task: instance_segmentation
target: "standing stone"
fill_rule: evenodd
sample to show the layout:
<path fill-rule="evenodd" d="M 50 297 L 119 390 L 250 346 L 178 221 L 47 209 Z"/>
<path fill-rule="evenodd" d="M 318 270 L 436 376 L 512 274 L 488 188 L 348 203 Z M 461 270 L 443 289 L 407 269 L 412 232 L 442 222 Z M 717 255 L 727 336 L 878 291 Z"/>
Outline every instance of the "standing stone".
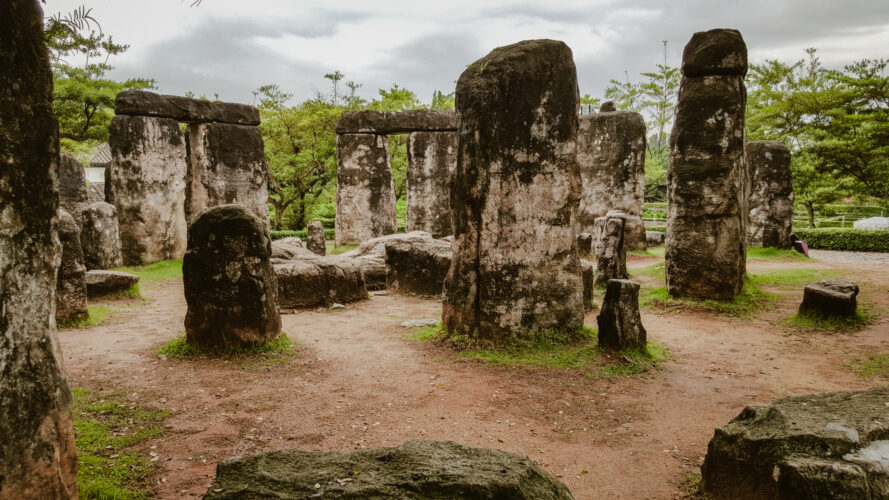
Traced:
<path fill-rule="evenodd" d="M 647 340 L 647 333 L 641 322 L 638 301 L 640 287 L 639 283 L 623 279 L 612 279 L 607 282 L 606 292 L 603 302 L 601 312 L 597 318 L 598 328 L 598 342 L 601 347 L 617 350 L 632 349 L 645 349 Z"/>
<path fill-rule="evenodd" d="M 84 264 L 88 270 L 114 268 L 122 265 L 122 261 L 117 213 L 117 209 L 111 204 L 103 202 L 91 203 L 84 211 L 81 238 L 81 244 L 84 256 Z"/>
<path fill-rule="evenodd" d="M 42 28 L 43 13 L 36 0 L 9 0 L 0 3 L 0 170 L 0 199 L 3 203 L 0 224 L 0 394 L 0 498 L 24 499 L 37 498 L 69 499 L 78 497 L 76 477 L 77 459 L 74 441 L 71 393 L 62 369 L 62 358 L 54 326 L 56 275 L 60 262 L 61 249 L 57 235 L 57 214 L 59 199 L 56 174 L 59 160 L 57 128 L 52 109 L 53 80 Z"/>
<path fill-rule="evenodd" d="M 406 176 L 406 232 L 419 231 L 429 232 L 436 239 L 452 234 L 448 181 L 456 165 L 457 137 L 456 132 L 414 132 L 409 135 L 407 148 L 408 154 L 408 164 Z"/>
<path fill-rule="evenodd" d="M 388 137 L 381 135 L 362 134 L 341 134 L 337 136 L 337 181 L 338 185 L 336 202 L 335 239 L 336 246 L 347 245 L 356 245 L 373 238 L 397 232 L 396 207 L 396 200 L 389 156 Z"/>
<path fill-rule="evenodd" d="M 324 256 L 326 255 L 326 242 L 324 229 L 322 223 L 319 221 L 312 221 L 307 228 L 307 235 L 306 248 L 317 255 Z"/>
<path fill-rule="evenodd" d="M 72 155 L 67 152 L 61 152 L 58 171 L 59 183 L 59 190 L 60 206 L 70 214 L 79 226 L 82 222 L 82 212 L 86 207 L 89 201 L 89 195 L 86 178 L 86 171 L 82 164 Z"/>
<path fill-rule="evenodd" d="M 185 201 L 186 220 L 191 224 L 206 208 L 226 204 L 238 204 L 246 207 L 268 225 L 268 170 L 261 133 L 258 127 L 223 123 L 195 123 L 188 126 L 186 132 L 186 141 L 188 150 Z"/>
<path fill-rule="evenodd" d="M 56 322 L 70 322 L 88 318 L 86 282 L 85 278 L 86 272 L 81 244 L 79 227 L 73 217 L 65 209 L 60 209 L 58 234 L 62 247 L 61 262 L 57 277 L 56 302 Z"/>
<path fill-rule="evenodd" d="M 109 169 L 111 200 L 118 212 L 122 256 L 125 265 L 145 265 L 164 260 L 182 258 L 186 245 L 186 222 L 184 208 L 185 195 L 186 151 L 184 137 L 177 121 L 173 119 L 118 115 L 113 118 L 109 130 L 109 142 L 112 154 L 112 161 Z"/>
<path fill-rule="evenodd" d="M 788 249 L 792 246 L 790 235 L 792 230 L 794 197 L 791 173 L 791 158 L 790 151 L 783 143 L 776 141 L 753 141 L 745 143 L 745 151 L 748 186 L 746 190 L 747 194 L 747 245 L 753 247 L 772 247 Z"/>
<path fill-rule="evenodd" d="M 105 192 L 105 182 L 91 182 L 88 187 L 88 203 L 104 202 L 106 201 Z"/>
<path fill-rule="evenodd" d="M 187 343 L 204 347 L 244 347 L 277 339 L 281 331 L 281 321 L 278 310 L 277 280 L 270 261 L 271 241 L 266 225 L 248 209 L 239 205 L 222 205 L 206 209 L 189 227 L 187 251 L 183 261 L 184 292 L 188 307 L 185 321 L 186 339 Z"/>
<path fill-rule="evenodd" d="M 455 236 L 453 262 L 446 281 L 442 325 L 451 335 L 464 335 L 483 342 L 503 342 L 545 331 L 572 334 L 582 328 L 584 315 L 582 277 L 575 232 L 575 216 L 580 194 L 580 173 L 574 156 L 579 101 L 575 68 L 570 49 L 564 43 L 550 40 L 532 40 L 501 47 L 469 66 L 457 81 L 456 97 L 459 128 L 458 157 L 451 197 Z"/>
<path fill-rule="evenodd" d="M 642 220 L 644 197 L 644 183 L 646 136 L 646 128 L 642 115 L 620 110 L 580 116 L 577 144 L 577 160 L 580 167 L 583 188 L 578 213 L 578 232 L 592 232 L 595 219 L 604 215 L 611 210 L 619 210 L 628 215 L 625 229 L 627 245 L 632 249 L 646 249 L 645 229 Z"/>
<path fill-rule="evenodd" d="M 731 299 L 742 291 L 745 273 L 746 253 L 742 190 L 745 167 L 744 154 L 744 136 L 746 91 L 743 80 L 747 70 L 747 50 L 740 33 L 735 30 L 713 30 L 694 34 L 683 54 L 683 73 L 670 143 L 671 155 L 667 178 L 668 215 L 666 245 L 666 280 L 669 293 L 675 296 L 688 296 L 711 299 Z"/>
<path fill-rule="evenodd" d="M 608 281 L 615 279 L 628 279 L 626 264 L 626 253 L 624 231 L 624 220 L 618 217 L 603 217 L 603 223 L 599 224 L 602 228 L 596 255 L 597 260 L 595 282 L 596 288 L 604 288 Z"/>

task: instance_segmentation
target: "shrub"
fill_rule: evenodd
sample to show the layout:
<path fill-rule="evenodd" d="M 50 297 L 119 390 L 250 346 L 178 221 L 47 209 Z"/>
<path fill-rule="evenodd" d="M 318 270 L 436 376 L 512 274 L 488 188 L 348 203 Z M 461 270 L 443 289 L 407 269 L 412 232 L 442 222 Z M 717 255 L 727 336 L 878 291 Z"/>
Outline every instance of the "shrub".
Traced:
<path fill-rule="evenodd" d="M 819 229 L 798 229 L 794 231 L 799 238 L 807 243 L 810 248 L 821 249 L 857 251 L 882 252 L 889 252 L 889 231 L 880 231 L 845 228 L 821 228 Z"/>

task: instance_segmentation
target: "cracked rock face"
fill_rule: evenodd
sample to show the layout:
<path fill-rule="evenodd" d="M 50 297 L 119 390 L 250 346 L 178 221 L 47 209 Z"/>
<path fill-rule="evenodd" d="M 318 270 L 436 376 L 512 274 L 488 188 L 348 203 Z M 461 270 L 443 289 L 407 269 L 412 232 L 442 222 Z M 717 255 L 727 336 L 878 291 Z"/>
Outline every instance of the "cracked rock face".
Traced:
<path fill-rule="evenodd" d="M 373 238 L 397 232 L 396 207 L 396 199 L 389 157 L 388 138 L 383 135 L 355 133 L 337 135 L 337 155 L 338 159 L 337 176 L 336 225 L 336 245 L 356 245 Z"/>
<path fill-rule="evenodd" d="M 53 315 L 61 248 L 58 237 L 58 217 L 59 197 L 57 178 L 59 157 L 57 128 L 52 107 L 53 79 L 43 32 L 43 13 L 35 0 L 11 0 L 0 3 L 0 142 L 0 196 L 3 206 L 0 218 L 0 363 L 2 370 L 0 393 L 0 497 L 19 499 L 42 498 L 78 498 L 76 477 L 77 457 L 74 442 L 71 393 L 62 369 L 62 354 L 59 348 Z"/>
<path fill-rule="evenodd" d="M 580 193 L 580 173 L 576 160 L 575 140 L 578 123 L 578 96 L 575 67 L 570 50 L 564 43 L 550 40 L 532 40 L 501 47 L 469 66 L 459 79 L 456 92 L 459 129 L 458 154 L 451 199 L 454 228 L 454 261 L 445 284 L 442 324 L 451 335 L 464 335 L 486 342 L 500 342 L 544 331 L 574 333 L 583 326 L 583 285 L 575 231 L 575 219 Z"/>
<path fill-rule="evenodd" d="M 322 223 L 319 221 L 312 221 L 307 227 L 307 235 L 306 248 L 316 254 L 322 256 L 326 256 L 326 243 L 324 229 Z"/>
<path fill-rule="evenodd" d="M 362 270 L 360 264 L 352 259 L 335 255 L 322 257 L 307 251 L 288 260 L 275 260 L 273 264 L 278 284 L 279 307 L 284 308 L 312 307 L 321 305 L 328 306 L 335 303 L 344 303 L 368 299 L 368 295 Z"/>
<path fill-rule="evenodd" d="M 60 241 L 62 245 L 61 264 L 58 271 L 56 297 L 56 321 L 61 322 L 70 322 L 88 318 L 86 280 L 85 282 L 86 269 L 81 245 L 80 230 L 74 218 L 65 209 L 60 209 L 58 232 Z"/>
<path fill-rule="evenodd" d="M 667 288 L 671 295 L 718 299 L 731 299 L 742 291 L 746 261 L 746 240 L 743 191 L 745 182 L 744 135 L 746 96 L 743 75 L 746 71 L 746 59 L 737 62 L 738 54 L 747 54 L 736 46 L 743 41 L 735 30 L 715 30 L 695 34 L 686 49 L 675 120 L 670 140 L 671 154 L 667 177 L 667 195 L 669 207 L 665 255 Z M 717 63 L 707 59 L 711 54 L 728 54 Z M 685 67 L 698 68 L 690 73 Z M 727 48 L 719 43 L 731 43 Z"/>
<path fill-rule="evenodd" d="M 442 294 L 445 280 L 452 261 L 451 243 L 443 240 L 429 239 L 416 241 L 404 240 L 392 240 L 385 245 L 385 258 L 388 272 L 387 281 L 387 287 L 396 288 L 402 293 L 430 296 L 438 296 Z"/>
<path fill-rule="evenodd" d="M 188 250 L 183 261 L 183 279 L 185 296 L 188 308 L 185 320 L 186 340 L 189 344 L 211 347 L 244 347 L 277 339 L 281 331 L 281 322 L 278 310 L 277 278 L 270 262 L 271 242 L 266 225 L 248 209 L 239 205 L 222 205 L 205 210 L 189 227 Z"/>
<path fill-rule="evenodd" d="M 122 262 L 117 211 L 113 205 L 103 202 L 98 202 L 89 205 L 83 213 L 83 222 L 81 236 L 81 244 L 84 256 L 84 263 L 87 269 L 91 270 L 98 269 L 107 269 L 121 266 Z"/>
<path fill-rule="evenodd" d="M 113 160 L 107 172 L 106 193 L 111 203 L 117 207 L 122 256 L 125 265 L 145 265 L 163 260 L 182 258 L 186 247 L 185 191 L 186 153 L 184 136 L 176 119 L 118 115 L 113 118 L 109 130 L 109 142 Z"/>
<path fill-rule="evenodd" d="M 820 393 L 783 398 L 766 405 L 747 407 L 727 425 L 718 428 L 709 444 L 702 470 L 702 489 L 716 499 L 740 498 L 757 499 L 792 498 L 839 499 L 889 498 L 889 404 L 889 388 L 879 387 L 863 391 Z"/>
<path fill-rule="evenodd" d="M 456 132 L 413 132 L 408 137 L 408 162 L 406 184 L 406 201 L 407 206 L 405 227 L 408 232 L 419 230 L 429 232 L 437 239 L 452 234 L 449 192 L 449 178 L 456 166 L 457 136 Z"/>
<path fill-rule="evenodd" d="M 791 173 L 791 154 L 783 143 L 776 141 L 752 141 L 745 144 L 745 151 L 747 175 L 747 245 L 753 247 L 773 247 L 787 249 L 792 247 L 790 236 L 792 230 L 794 197 Z"/>

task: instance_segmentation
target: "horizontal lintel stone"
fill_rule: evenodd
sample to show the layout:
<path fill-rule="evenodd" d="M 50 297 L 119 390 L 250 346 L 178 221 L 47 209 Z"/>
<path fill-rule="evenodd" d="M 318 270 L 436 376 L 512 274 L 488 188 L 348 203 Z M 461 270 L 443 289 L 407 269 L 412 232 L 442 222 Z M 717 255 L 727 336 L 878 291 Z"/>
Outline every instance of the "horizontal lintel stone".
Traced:
<path fill-rule="evenodd" d="M 452 111 L 420 109 L 421 110 L 391 111 L 362 110 L 344 111 L 337 123 L 336 130 L 337 134 L 360 133 L 392 134 L 425 131 L 457 131 L 457 120 L 456 113 Z"/>
<path fill-rule="evenodd" d="M 171 118 L 181 122 L 191 123 L 202 122 L 216 122 L 255 126 L 260 124 L 260 117 L 258 109 L 252 106 L 236 103 L 215 102 L 179 96 L 165 95 L 144 91 L 125 91 L 118 94 L 115 101 L 115 111 L 117 115 L 132 115 Z"/>

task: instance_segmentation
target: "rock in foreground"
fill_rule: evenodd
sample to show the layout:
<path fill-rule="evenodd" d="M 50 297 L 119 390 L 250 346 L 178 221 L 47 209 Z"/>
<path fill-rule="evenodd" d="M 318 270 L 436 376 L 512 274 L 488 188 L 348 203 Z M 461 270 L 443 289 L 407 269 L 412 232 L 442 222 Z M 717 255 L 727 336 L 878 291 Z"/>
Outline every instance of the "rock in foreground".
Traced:
<path fill-rule="evenodd" d="M 497 450 L 467 447 L 451 442 L 409 441 L 395 448 L 373 448 L 350 452 L 316 452 L 296 450 L 283 450 L 250 457 L 235 457 L 224 460 L 217 465 L 216 479 L 204 499 L 283 498 L 296 499 L 319 498 L 480 499 L 573 499 L 570 491 L 560 482 L 538 467 L 527 457 Z"/>
<path fill-rule="evenodd" d="M 858 284 L 845 280 L 823 280 L 823 281 L 805 286 L 803 300 L 798 312 L 813 314 L 825 317 L 851 317 L 855 315 L 857 308 L 857 296 L 859 292 Z"/>
<path fill-rule="evenodd" d="M 728 424 L 716 430 L 702 468 L 702 485 L 705 492 L 717 499 L 844 499 L 889 498 L 889 418 L 889 388 L 881 387 L 864 391 L 824 393 L 783 398 L 763 406 L 749 406 Z"/>

